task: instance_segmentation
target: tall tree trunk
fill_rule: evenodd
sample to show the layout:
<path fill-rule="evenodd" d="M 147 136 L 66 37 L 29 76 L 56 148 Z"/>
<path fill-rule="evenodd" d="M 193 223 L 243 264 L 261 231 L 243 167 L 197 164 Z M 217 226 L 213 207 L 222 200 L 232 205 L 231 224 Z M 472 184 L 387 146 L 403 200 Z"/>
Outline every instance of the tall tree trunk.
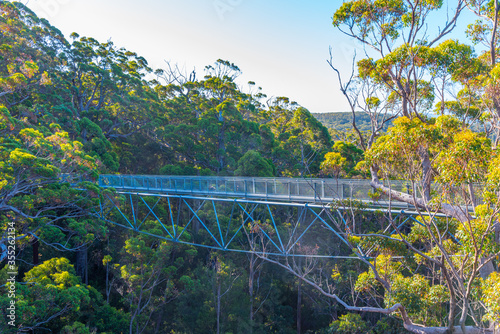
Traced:
<path fill-rule="evenodd" d="M 109 265 L 110 264 L 106 263 L 106 301 L 109 305 L 109 297 L 110 293 L 109 282 Z"/>
<path fill-rule="evenodd" d="M 453 285 L 453 283 L 449 275 L 448 269 L 446 268 L 444 258 L 442 258 L 441 261 L 441 269 L 450 293 L 450 303 L 448 315 L 448 330 L 449 334 L 452 334 L 454 329 L 454 324 L 456 312 L 456 305 L 457 305 L 455 289 Z"/>
<path fill-rule="evenodd" d="M 106 301 L 109 305 L 109 298 L 111 289 L 109 281 L 109 261 L 106 261 L 106 284 L 105 288 L 106 296 Z M 109 236 L 107 239 L 107 251 L 109 251 Z"/>
<path fill-rule="evenodd" d="M 223 170 L 224 166 L 224 157 L 226 150 L 224 136 L 225 138 L 225 133 L 226 132 L 222 131 L 219 133 L 218 140 L 218 154 L 217 152 L 218 157 L 219 167 L 218 166 L 219 172 Z"/>
<path fill-rule="evenodd" d="M 221 284 L 222 283 L 218 282 L 217 287 L 217 332 L 215 333 L 220 334 L 220 318 L 221 300 Z"/>
<path fill-rule="evenodd" d="M 155 333 L 159 333 L 160 332 L 161 324 L 163 316 L 163 308 L 160 308 L 158 316 L 157 323 L 155 329 Z"/>
<path fill-rule="evenodd" d="M 423 197 L 426 202 L 430 201 L 431 197 L 431 184 L 433 179 L 432 174 L 432 169 L 429 154 L 426 148 L 420 148 L 419 154 L 421 158 L 422 162 L 422 182 Z"/>
<path fill-rule="evenodd" d="M 498 27 L 498 23 L 499 15 L 500 8 L 498 0 L 494 0 L 494 12 L 493 25 L 490 43 L 490 59 L 492 67 L 495 66 L 496 62 L 496 32 Z"/>
<path fill-rule="evenodd" d="M 468 183 L 468 190 L 472 207 L 475 209 L 475 208 L 477 205 L 477 201 L 473 185 L 472 183 Z"/>
<path fill-rule="evenodd" d="M 254 263 L 254 259 L 255 255 L 252 253 L 250 256 L 249 277 L 249 287 L 250 309 L 249 319 L 250 325 L 250 333 L 253 333 L 254 311 L 254 276 L 255 272 Z"/>
<path fill-rule="evenodd" d="M 32 255 L 33 259 L 33 263 L 35 266 L 39 264 L 39 242 L 37 238 L 33 238 L 32 242 L 33 253 Z"/>
<path fill-rule="evenodd" d="M 298 288 L 297 293 L 298 291 L 297 300 L 297 334 L 300 334 L 301 332 L 301 301 L 302 297 L 301 290 L 302 280 L 300 279 L 298 279 Z"/>
<path fill-rule="evenodd" d="M 77 275 L 81 277 L 83 284 L 88 284 L 87 262 L 87 257 L 88 247 L 85 245 L 86 246 L 82 247 L 77 251 L 76 256 L 76 271 Z"/>

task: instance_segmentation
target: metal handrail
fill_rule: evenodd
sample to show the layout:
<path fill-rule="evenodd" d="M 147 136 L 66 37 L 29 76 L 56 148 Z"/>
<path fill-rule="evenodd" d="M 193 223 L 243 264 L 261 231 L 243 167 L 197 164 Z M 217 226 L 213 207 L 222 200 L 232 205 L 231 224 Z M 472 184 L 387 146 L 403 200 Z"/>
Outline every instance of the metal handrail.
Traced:
<path fill-rule="evenodd" d="M 372 189 L 369 180 L 351 179 L 322 179 L 316 178 L 304 179 L 280 177 L 276 178 L 250 177 L 229 177 L 195 176 L 144 175 L 118 175 L 102 174 L 99 178 L 99 186 L 104 187 L 112 187 L 118 190 L 139 191 L 144 191 L 160 193 L 191 194 L 250 198 L 255 199 L 271 199 L 289 201 L 311 202 L 353 199 L 366 201 L 371 199 L 368 192 Z M 406 183 L 402 181 L 389 181 L 392 187 L 400 191 L 404 189 Z"/>

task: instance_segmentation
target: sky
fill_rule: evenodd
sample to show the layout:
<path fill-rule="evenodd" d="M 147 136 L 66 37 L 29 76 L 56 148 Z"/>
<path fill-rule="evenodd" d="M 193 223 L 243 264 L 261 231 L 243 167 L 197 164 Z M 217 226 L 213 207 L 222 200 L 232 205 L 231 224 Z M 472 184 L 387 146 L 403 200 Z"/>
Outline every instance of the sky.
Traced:
<path fill-rule="evenodd" d="M 364 54 L 363 47 L 334 28 L 331 22 L 333 14 L 343 1 L 337 0 L 174 0 L 20 0 L 39 16 L 47 19 L 67 37 L 73 32 L 104 42 L 110 40 L 118 47 L 123 47 L 144 57 L 152 68 L 166 68 L 165 60 L 189 71 L 196 69 L 198 79 L 203 77 L 203 68 L 219 59 L 227 60 L 238 66 L 243 73 L 237 80 L 241 88 L 246 91 L 248 81 L 254 81 L 267 96 L 286 96 L 312 112 L 349 111 L 348 105 L 339 90 L 336 74 L 328 65 L 329 47 L 333 49 L 333 61 L 346 77 L 350 74 L 353 53 Z"/>

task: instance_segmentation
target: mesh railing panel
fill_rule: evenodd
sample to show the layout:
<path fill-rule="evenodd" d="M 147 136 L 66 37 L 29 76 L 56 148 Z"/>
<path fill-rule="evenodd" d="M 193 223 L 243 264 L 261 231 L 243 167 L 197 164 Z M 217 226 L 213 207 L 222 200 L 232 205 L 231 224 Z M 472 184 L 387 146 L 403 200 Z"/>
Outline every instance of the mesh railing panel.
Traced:
<path fill-rule="evenodd" d="M 221 194 L 260 198 L 295 199 L 318 200 L 322 199 L 326 200 L 350 198 L 352 196 L 359 199 L 368 199 L 368 192 L 371 188 L 368 180 L 350 180 L 316 179 L 268 178 L 219 177 L 181 176 L 112 175 L 100 175 L 99 184 L 104 187 L 112 187 L 122 189 L 144 191 L 171 192 L 220 195 Z"/>
<path fill-rule="evenodd" d="M 260 198 L 286 200 L 315 201 L 321 200 L 326 201 L 352 199 L 367 201 L 373 200 L 373 196 L 369 194 L 374 192 L 369 180 L 349 179 L 305 179 L 283 178 L 233 177 L 172 176 L 126 175 L 99 175 L 99 185 L 103 187 L 112 187 L 117 189 L 156 192 L 205 195 L 221 195 L 254 198 Z M 411 193 L 412 188 L 406 181 L 383 181 L 385 185 L 403 193 Z M 447 191 L 438 185 L 433 185 L 432 190 L 435 195 Z M 376 200 L 381 201 L 389 201 L 388 196 L 381 195 Z M 481 193 L 481 185 L 474 184 L 477 195 Z M 466 204 L 462 196 L 458 204 Z M 417 197 L 421 197 L 419 188 L 417 191 Z M 476 203 L 481 202 L 481 198 L 477 197 Z"/>

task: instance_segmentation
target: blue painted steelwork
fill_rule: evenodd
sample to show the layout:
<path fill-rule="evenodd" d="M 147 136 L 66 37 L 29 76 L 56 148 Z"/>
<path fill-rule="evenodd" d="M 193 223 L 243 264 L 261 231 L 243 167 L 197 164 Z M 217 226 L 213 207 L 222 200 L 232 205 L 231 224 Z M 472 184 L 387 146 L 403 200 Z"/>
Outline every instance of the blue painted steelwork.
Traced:
<path fill-rule="evenodd" d="M 153 207 L 153 209 L 147 204 L 145 200 L 141 197 L 142 202 L 146 205 L 149 210 L 150 213 L 152 213 L 156 219 L 172 239 L 175 239 L 168 230 L 163 223 L 157 216 L 155 212 L 153 211 L 160 199 L 159 198 Z M 139 230 L 140 228 L 149 215 L 149 213 L 148 214 L 143 220 L 138 228 Z"/>
<path fill-rule="evenodd" d="M 187 229 L 192 221 L 193 221 L 196 216 L 197 212 L 201 209 L 205 202 L 204 200 L 200 205 L 196 212 L 195 212 L 191 210 L 194 214 L 190 220 L 188 222 L 180 234 L 176 239 L 177 240 L 179 240 Z M 179 223 L 180 210 L 179 209 L 178 222 L 176 223 Z M 180 201 L 179 202 L 180 204 Z M 180 208 L 180 205 L 179 206 Z"/>
<path fill-rule="evenodd" d="M 279 240 L 281 247 L 281 251 L 284 252 L 285 252 L 285 247 L 284 249 L 283 243 L 280 236 L 279 231 L 276 225 L 273 215 L 269 206 L 270 205 L 266 205 L 270 215 L 271 221 L 272 219 L 273 226 L 275 230 Z"/>
<path fill-rule="evenodd" d="M 95 213 L 100 218 L 125 228 L 151 236 L 174 242 L 219 250 L 258 254 L 268 256 L 282 256 L 328 258 L 358 258 L 328 254 L 328 247 L 340 242 L 350 249 L 357 248 L 361 257 L 369 259 L 369 252 L 349 242 L 351 231 L 345 216 L 351 208 L 318 203 L 304 203 L 237 198 L 197 196 L 151 192 L 136 193 L 122 190 L 117 192 L 117 198 L 105 197 L 105 201 Z M 400 210 L 392 210 L 385 214 L 398 217 L 406 223 L 415 212 L 406 213 Z M 276 210 L 289 210 L 290 221 L 277 220 Z M 363 206 L 362 210 L 369 212 L 376 212 L 381 210 Z M 162 229 L 151 228 L 158 223 Z M 169 219 L 172 226 L 170 230 L 167 226 Z M 102 210 L 109 205 L 112 210 Z M 194 225 L 202 226 L 199 231 Z M 177 214 L 177 221 L 172 217 Z M 222 223 L 227 220 L 227 224 Z"/>
<path fill-rule="evenodd" d="M 373 202 L 367 194 L 371 188 L 367 180 L 296 179 L 286 178 L 259 178 L 175 176 L 101 175 L 98 182 L 101 187 L 115 189 L 117 198 L 105 197 L 105 203 L 101 203 L 95 215 L 116 225 L 165 240 L 212 249 L 280 256 L 331 258 L 358 258 L 357 256 L 347 257 L 328 254 L 328 246 L 339 242 L 351 249 L 357 249 L 358 255 L 368 260 L 372 249 L 364 250 L 358 245 L 353 245 L 349 239 L 353 232 L 346 217 L 351 217 L 352 200 L 361 205 L 360 210 L 367 212 L 383 212 L 387 221 L 398 222 L 398 230 L 411 221 L 422 224 L 413 217 L 421 214 L 414 211 L 392 210 L 393 207 L 408 208 L 408 204 L 381 201 Z M 274 210 L 289 210 L 290 221 L 278 221 Z M 390 186 L 394 189 L 402 191 L 404 182 L 391 181 Z M 160 233 L 153 227 L 155 222 L 161 225 Z M 391 226 L 396 226 L 390 223 L 384 233 L 388 232 Z M 438 217 L 446 217 L 441 214 L 432 214 Z"/>

